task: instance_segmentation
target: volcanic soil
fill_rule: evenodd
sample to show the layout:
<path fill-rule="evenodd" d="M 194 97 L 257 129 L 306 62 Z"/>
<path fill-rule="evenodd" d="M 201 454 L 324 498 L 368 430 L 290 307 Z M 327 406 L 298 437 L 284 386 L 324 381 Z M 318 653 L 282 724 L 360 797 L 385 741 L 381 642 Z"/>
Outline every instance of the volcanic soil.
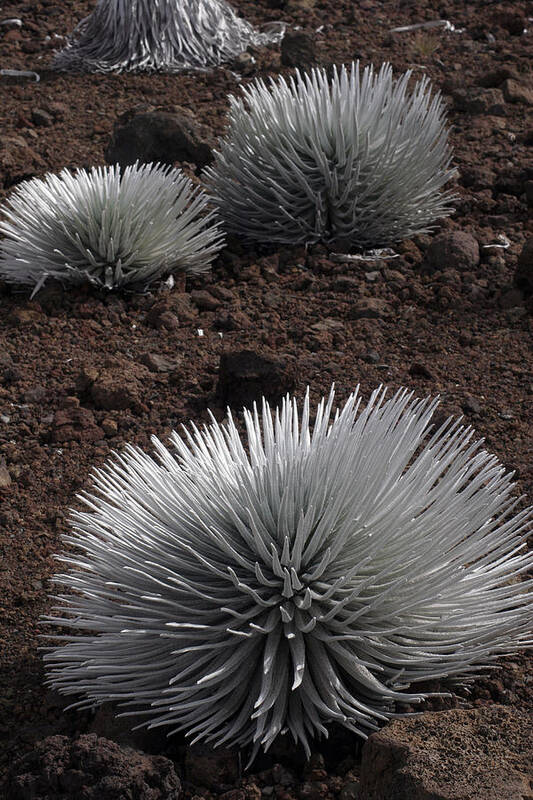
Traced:
<path fill-rule="evenodd" d="M 309 385 L 313 403 L 335 383 L 340 404 L 358 383 L 365 398 L 379 384 L 411 387 L 418 396 L 440 394 L 442 415 L 463 415 L 516 478 L 516 493 L 533 499 L 531 404 L 533 395 L 532 300 L 514 281 L 517 261 L 527 238 L 533 236 L 532 4 L 449 0 L 288 0 L 235 0 L 234 5 L 254 25 L 277 20 L 306 29 L 315 44 L 317 65 L 390 62 L 397 74 L 411 68 L 416 79 L 427 74 L 445 99 L 457 174 L 451 185 L 458 196 L 455 212 L 432 232 L 398 244 L 390 258 L 343 261 L 322 246 L 261 249 L 230 240 L 209 274 L 139 294 L 47 285 L 30 301 L 29 292 L 0 283 L 0 723 L 2 773 L 38 740 L 52 734 L 79 734 L 95 729 L 91 713 L 64 710 L 65 702 L 43 686 L 39 616 L 51 610 L 51 580 L 76 494 L 90 486 L 90 471 L 129 441 L 149 449 L 152 433 L 161 438 L 190 420 L 202 425 L 210 407 L 220 420 L 225 414 L 218 385 L 221 355 L 247 350 L 272 361 L 268 390 L 276 397 L 288 388 L 301 396 Z M 23 180 L 51 171 L 105 164 L 104 153 L 118 116 L 136 109 L 187 107 L 216 136 L 223 134 L 228 96 L 254 77 L 291 73 L 280 61 L 280 47 L 272 47 L 213 72 L 172 75 L 56 75 L 49 67 L 54 49 L 93 6 L 92 0 L 34 0 L 2 3 L 0 19 L 19 18 L 23 27 L 0 26 L 0 68 L 35 71 L 41 80 L 18 83 L 0 76 L 0 200 Z M 501 670 L 478 680 L 463 703 L 474 707 L 498 703 L 522 709 L 533 707 L 529 656 L 518 655 L 501 661 Z M 480 257 L 426 267 L 426 252 L 435 234 L 453 231 L 471 235 L 479 243 Z M 316 745 L 325 758 L 325 775 L 335 775 L 342 756 L 358 752 L 353 736 L 335 731 L 336 747 Z M 158 738 L 148 746 L 180 762 L 186 750 L 183 741 Z M 439 19 L 448 20 L 451 26 L 390 33 L 393 28 Z M 454 707 L 457 698 L 428 703 L 429 708 Z M 235 385 L 227 399 L 239 406 Z M 197 794 L 194 785 L 185 784 L 185 796 Z"/>

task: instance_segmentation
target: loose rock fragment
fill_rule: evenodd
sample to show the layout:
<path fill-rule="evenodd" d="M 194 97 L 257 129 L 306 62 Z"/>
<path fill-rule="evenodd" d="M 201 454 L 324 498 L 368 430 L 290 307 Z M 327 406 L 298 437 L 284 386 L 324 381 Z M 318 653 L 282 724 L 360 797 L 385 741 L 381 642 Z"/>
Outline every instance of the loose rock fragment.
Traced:
<path fill-rule="evenodd" d="M 533 758 L 530 716 L 527 712 L 500 706 L 471 710 L 452 710 L 396 720 L 369 738 L 363 749 L 361 777 L 361 796 L 367 800 L 471 800 L 522 800 L 531 796 L 530 785 L 530 768 Z"/>
<path fill-rule="evenodd" d="M 221 305 L 221 300 L 215 297 L 209 292 L 206 290 L 193 290 L 191 293 L 191 301 L 201 310 L 213 311 Z"/>
<path fill-rule="evenodd" d="M 121 747 L 114 742 L 93 734 L 87 734 L 73 740 L 66 736 L 51 736 L 37 743 L 35 750 L 17 762 L 12 769 L 9 784 L 9 797 L 13 800 L 60 800 L 77 797 L 87 800 L 117 800 L 121 798 L 134 798 L 138 800 L 179 800 L 181 793 L 181 783 L 170 760 L 162 756 L 151 756 L 131 748 Z"/>
<path fill-rule="evenodd" d="M 142 162 L 157 162 L 172 165 L 176 162 L 191 162 L 202 168 L 212 161 L 212 149 L 214 142 L 208 130 L 199 124 L 191 111 L 179 108 L 172 113 L 157 111 L 122 116 L 115 125 L 113 135 L 105 153 L 107 164 L 119 163 L 123 167 L 134 163 L 138 160 Z"/>
<path fill-rule="evenodd" d="M 510 78 L 503 83 L 503 93 L 506 100 L 512 103 L 521 103 L 527 105 L 533 105 L 533 88 L 530 87 Z"/>
<path fill-rule="evenodd" d="M 118 374 L 112 371 L 106 371 L 99 374 L 97 379 L 91 388 L 91 396 L 96 408 L 108 410 L 122 410 L 139 405 L 140 386 L 133 376 Z"/>
<path fill-rule="evenodd" d="M 216 400 L 218 405 L 223 407 L 230 406 L 236 409 L 252 405 L 254 401 L 259 401 L 263 395 L 269 402 L 275 402 L 294 389 L 296 382 L 296 369 L 293 361 L 286 357 L 264 352 L 260 354 L 250 350 L 224 352 L 220 359 L 219 376 L 216 392 Z"/>
<path fill-rule="evenodd" d="M 353 319 L 359 319 L 363 318 L 374 319 L 381 319 L 387 316 L 390 310 L 389 304 L 384 299 L 373 297 L 366 297 L 357 301 L 349 313 L 349 317 Z"/>
<path fill-rule="evenodd" d="M 464 398 L 462 405 L 462 409 L 465 413 L 474 414 L 479 414 L 481 411 L 481 405 L 477 399 L 469 395 Z"/>
<path fill-rule="evenodd" d="M 103 430 L 97 425 L 91 410 L 81 407 L 73 407 L 57 411 L 54 416 L 51 437 L 52 441 L 59 443 L 69 441 L 90 442 L 98 441 L 104 438 Z"/>
<path fill-rule="evenodd" d="M 444 270 L 449 268 L 461 271 L 467 271 L 477 267 L 480 261 L 479 243 L 471 234 L 461 231 L 447 231 L 435 237 L 426 251 L 424 262 L 425 266 L 431 270 Z"/>
<path fill-rule="evenodd" d="M 425 378 L 429 380 L 434 380 L 435 376 L 431 370 L 424 364 L 420 362 L 413 362 L 409 369 L 409 374 L 412 376 L 417 376 Z"/>
<path fill-rule="evenodd" d="M 303 31 L 288 31 L 285 35 L 281 45 L 281 63 L 285 66 L 303 68 L 312 66 L 317 63 L 317 57 L 315 40 L 311 32 Z"/>
<path fill-rule="evenodd" d="M 163 373 L 168 372 L 173 372 L 178 366 L 178 359 L 171 359 L 163 355 L 156 353 L 145 353 L 141 358 L 141 362 L 153 372 L 159 372 Z"/>

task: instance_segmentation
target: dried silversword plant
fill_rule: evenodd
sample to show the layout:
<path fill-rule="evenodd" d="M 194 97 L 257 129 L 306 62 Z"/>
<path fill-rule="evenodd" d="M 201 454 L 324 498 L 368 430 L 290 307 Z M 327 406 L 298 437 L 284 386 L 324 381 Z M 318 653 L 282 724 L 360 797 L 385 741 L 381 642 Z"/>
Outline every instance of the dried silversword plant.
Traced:
<path fill-rule="evenodd" d="M 63 694 L 84 696 L 79 705 L 89 706 L 109 700 L 145 713 L 150 727 L 167 726 L 208 742 L 267 748 L 280 732 L 287 731 L 309 751 L 311 738 L 327 733 L 327 724 L 334 721 L 364 736 L 395 714 L 395 704 L 419 702 L 427 695 L 412 686 L 435 677 L 463 679 L 498 656 L 530 644 L 532 581 L 519 578 L 533 563 L 524 546 L 533 509 L 516 512 L 511 477 L 459 421 L 450 420 L 433 433 L 430 424 L 437 400 L 417 400 L 404 389 L 388 400 L 380 387 L 361 411 L 357 390 L 340 411 L 333 412 L 333 393 L 319 404 L 313 426 L 308 395 L 300 417 L 296 402 L 288 397 L 274 416 L 265 402 L 262 413 L 245 411 L 246 445 L 232 421 L 171 435 L 172 452 L 155 438 L 156 457 L 131 446 L 94 474 L 94 493 L 82 496 L 89 510 L 73 512 L 73 532 L 64 539 L 74 549 L 60 557 L 70 570 L 54 579 L 68 589 L 47 621 L 72 630 L 46 656 L 49 683 Z"/>
<path fill-rule="evenodd" d="M 280 42 L 284 29 L 282 25 L 272 24 L 261 31 L 239 17 L 225 0 L 100 0 L 92 14 L 80 22 L 69 39 L 67 46 L 56 55 L 53 64 L 54 69 L 93 72 L 153 71 L 174 72 L 185 69 L 205 69 L 233 59 L 251 45 L 259 46 Z"/>
<path fill-rule="evenodd" d="M 208 210 L 208 198 L 179 170 L 154 164 L 136 164 L 121 170 L 119 165 L 111 167 L 94 167 L 88 171 L 81 169 L 73 173 L 68 170 L 27 181 L 17 187 L 2 210 L 4 219 L 0 220 L 0 231 L 5 237 L 0 243 L 0 276 L 7 282 L 34 285 L 34 294 L 49 277 L 72 283 L 88 282 L 111 289 L 126 286 L 145 287 L 153 281 L 175 272 L 199 273 L 206 270 L 222 246 L 223 237 L 214 218 L 214 210 Z"/>
<path fill-rule="evenodd" d="M 331 79 L 323 68 L 289 78 L 271 79 L 269 87 L 260 79 L 243 88 L 243 99 L 230 98 L 229 125 L 212 165 L 204 173 L 227 230 L 254 241 L 291 243 L 336 242 L 355 249 L 377 248 L 430 229 L 432 222 L 451 213 L 451 193 L 440 190 L 452 175 L 444 106 L 438 94 L 431 96 L 428 79 L 424 77 L 409 91 L 410 71 L 394 81 L 390 65 L 384 64 L 377 74 L 371 66 L 360 73 L 358 62 L 350 70 L 334 68 Z"/>

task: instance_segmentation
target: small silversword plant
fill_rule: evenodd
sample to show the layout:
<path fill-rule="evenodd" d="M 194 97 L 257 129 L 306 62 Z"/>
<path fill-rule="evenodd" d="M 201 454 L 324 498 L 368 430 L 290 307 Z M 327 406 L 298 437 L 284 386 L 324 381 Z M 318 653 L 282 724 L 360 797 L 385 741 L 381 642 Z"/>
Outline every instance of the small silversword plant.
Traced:
<path fill-rule="evenodd" d="M 225 0 L 100 0 L 90 16 L 81 21 L 71 36 L 66 48 L 58 53 L 53 62 L 54 69 L 92 72 L 157 71 L 173 72 L 193 68 L 205 69 L 233 59 L 250 45 L 259 46 L 281 41 L 283 26 L 273 26 L 262 33 L 238 16 Z"/>
<path fill-rule="evenodd" d="M 5 237 L 0 243 L 0 276 L 8 282 L 34 285 L 36 293 L 48 277 L 76 283 L 88 281 L 108 289 L 126 286 L 144 286 L 169 274 L 181 271 L 197 273 L 207 270 L 221 247 L 223 237 L 214 218 L 215 211 L 207 211 L 208 198 L 179 170 L 154 164 L 136 164 L 121 170 L 120 166 L 81 169 L 73 173 L 66 169 L 59 174 L 48 174 L 42 179 L 32 179 L 18 186 L 3 209 L 4 220 L 0 220 L 0 231 Z"/>
<path fill-rule="evenodd" d="M 377 248 L 430 229 L 431 223 L 450 212 L 451 193 L 439 191 L 452 175 L 443 104 L 438 94 L 431 98 L 428 79 L 424 77 L 409 91 L 410 71 L 393 81 L 391 65 L 384 64 L 376 75 L 371 65 L 360 74 L 358 62 L 348 71 L 344 66 L 329 78 L 323 68 L 289 78 L 271 79 L 269 88 L 261 78 L 243 89 L 244 99 L 230 98 L 229 127 L 212 164 L 204 173 L 227 230 L 260 242 L 278 241 L 288 243 L 336 242 L 355 249 Z"/>
<path fill-rule="evenodd" d="M 313 426 L 307 396 L 300 419 L 296 402 L 288 397 L 273 417 L 265 401 L 262 414 L 245 411 L 247 441 L 244 445 L 232 420 L 171 437 L 173 453 L 155 438 L 156 458 L 132 446 L 95 474 L 95 493 L 82 497 L 90 510 L 73 512 L 73 532 L 64 540 L 76 550 L 59 557 L 71 569 L 54 580 L 69 589 L 47 621 L 72 629 L 46 656 L 50 684 L 65 695 L 83 694 L 81 705 L 88 706 L 111 700 L 131 709 L 144 709 L 149 725 L 186 731 L 194 740 L 267 748 L 280 732 L 287 731 L 309 751 L 309 741 L 334 721 L 363 736 L 394 715 L 394 703 L 414 703 L 427 696 L 408 687 L 435 678 L 465 678 L 498 656 L 530 644 L 532 581 L 519 578 L 533 563 L 524 548 L 532 509 L 516 512 L 511 477 L 459 421 L 450 420 L 433 433 L 429 427 L 437 400 L 416 400 L 404 389 L 387 401 L 379 388 L 361 412 L 357 391 L 333 414 L 333 393 L 319 404 Z"/>

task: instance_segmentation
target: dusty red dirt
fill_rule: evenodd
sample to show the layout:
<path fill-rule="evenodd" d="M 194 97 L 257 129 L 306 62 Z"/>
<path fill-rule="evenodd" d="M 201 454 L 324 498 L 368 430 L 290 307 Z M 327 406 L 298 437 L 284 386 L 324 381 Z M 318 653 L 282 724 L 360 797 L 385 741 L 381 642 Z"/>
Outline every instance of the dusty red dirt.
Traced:
<path fill-rule="evenodd" d="M 516 260 L 533 227 L 524 187 L 533 178 L 531 105 L 504 97 L 497 107 L 479 111 L 471 102 L 482 85 L 498 89 L 510 74 L 522 86 L 531 86 L 532 35 L 519 33 L 533 15 L 532 3 L 503 4 L 449 0 L 420 2 L 321 0 L 311 3 L 236 0 L 234 6 L 255 24 L 278 19 L 314 31 L 319 64 L 390 61 L 395 70 L 429 74 L 448 104 L 459 198 L 456 213 L 440 227 L 470 232 L 481 244 L 481 264 L 459 272 L 443 267 L 430 275 L 421 268 L 430 236 L 421 236 L 397 246 L 400 257 L 388 262 L 335 263 L 324 247 L 278 249 L 266 255 L 230 242 L 209 275 L 187 282 L 169 295 L 99 294 L 93 290 L 49 286 L 30 302 L 29 293 L 0 285 L 0 477 L 0 568 L 0 738 L 0 764 L 3 769 L 44 735 L 87 731 L 90 715 L 63 711 L 61 702 L 43 689 L 38 617 L 50 608 L 51 578 L 76 493 L 88 485 L 89 471 L 129 440 L 148 447 L 151 433 L 163 437 L 183 422 L 205 420 L 207 407 L 214 407 L 220 353 L 246 348 L 296 360 L 296 392 L 302 394 L 308 384 L 314 401 L 335 381 L 341 402 L 358 382 L 366 396 L 380 382 L 394 389 L 407 384 L 420 395 L 441 393 L 443 414 L 464 414 L 508 469 L 516 470 L 517 492 L 533 497 L 531 418 L 533 374 L 531 303 L 512 287 Z M 41 74 L 41 82 L 16 85 L 0 79 L 0 200 L 21 180 L 63 168 L 99 165 L 118 115 L 144 103 L 169 110 L 177 104 L 188 108 L 217 135 L 223 132 L 228 92 L 239 91 L 233 70 L 178 75 L 59 75 L 48 70 L 53 48 L 93 6 L 92 2 L 40 0 L 30 3 L 3 3 L 0 18 L 21 17 L 24 27 L 0 35 L 1 68 L 31 69 Z M 528 678 L 531 659 L 523 655 L 477 683 L 469 704 L 499 703 L 532 707 L 533 694 Z M 389 28 L 440 18 L 448 19 L 462 33 L 440 30 L 389 34 Z M 251 76 L 282 72 L 278 48 L 263 51 Z M 371 297 L 382 301 L 378 318 L 353 318 L 354 303 Z M 340 749 L 322 749 L 330 770 L 355 744 L 346 736 Z M 113 381 L 120 399 L 107 400 L 93 390 L 95 382 Z M 163 372 L 146 365 L 150 352 L 174 362 Z M 218 306 L 208 311 L 200 300 L 190 292 L 203 289 L 212 293 Z M 511 243 L 507 249 L 483 248 L 502 235 Z M 36 125 L 36 109 L 49 113 L 51 125 Z"/>

